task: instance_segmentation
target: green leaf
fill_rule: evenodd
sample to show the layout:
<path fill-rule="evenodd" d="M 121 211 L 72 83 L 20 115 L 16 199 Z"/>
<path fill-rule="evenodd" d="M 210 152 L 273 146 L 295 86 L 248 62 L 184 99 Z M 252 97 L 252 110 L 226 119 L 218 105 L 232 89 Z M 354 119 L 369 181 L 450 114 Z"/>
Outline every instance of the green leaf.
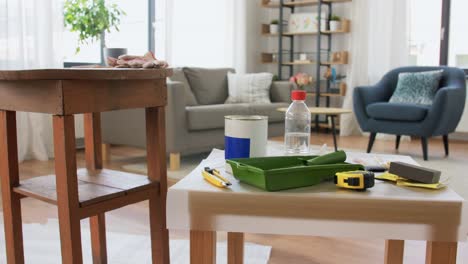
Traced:
<path fill-rule="evenodd" d="M 64 25 L 72 32 L 79 32 L 79 37 L 78 46 L 76 50 L 78 53 L 80 50 L 79 44 L 86 44 L 88 40 L 93 41 L 99 39 L 102 32 L 106 31 L 109 32 L 113 27 L 119 32 L 120 17 L 127 14 L 115 4 L 106 4 L 104 0 L 66 0 L 64 4 Z"/>

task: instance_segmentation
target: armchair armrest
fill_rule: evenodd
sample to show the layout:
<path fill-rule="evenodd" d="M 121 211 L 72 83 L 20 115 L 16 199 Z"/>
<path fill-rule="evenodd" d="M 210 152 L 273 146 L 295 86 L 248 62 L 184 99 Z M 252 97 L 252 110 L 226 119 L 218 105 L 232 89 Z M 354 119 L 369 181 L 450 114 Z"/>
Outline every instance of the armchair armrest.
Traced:
<path fill-rule="evenodd" d="M 432 136 L 445 135 L 454 132 L 460 120 L 464 110 L 466 98 L 466 87 L 447 86 L 445 87 L 439 88 L 435 96 L 433 104 L 429 111 L 427 116 L 424 122 L 429 131 L 432 131 Z"/>
<path fill-rule="evenodd" d="M 365 131 L 367 131 L 366 125 L 365 125 L 369 117 L 366 110 L 367 105 L 372 103 L 386 101 L 386 96 L 385 87 L 378 85 L 372 86 L 364 86 L 356 87 L 353 92 L 353 106 L 356 117 L 361 127 Z"/>
<path fill-rule="evenodd" d="M 287 81 L 274 81 L 271 86 L 270 93 L 271 101 L 274 102 L 284 102 L 288 103 L 291 102 L 290 96 L 291 90 L 293 90 L 295 85 Z"/>
<path fill-rule="evenodd" d="M 172 153 L 179 152 L 179 144 L 185 140 L 180 140 L 185 137 L 187 133 L 186 118 L 186 113 L 185 106 L 186 108 L 185 97 L 185 88 L 183 83 L 179 82 L 175 82 L 167 81 L 168 99 L 168 103 L 166 107 L 166 135 L 167 151 Z"/>

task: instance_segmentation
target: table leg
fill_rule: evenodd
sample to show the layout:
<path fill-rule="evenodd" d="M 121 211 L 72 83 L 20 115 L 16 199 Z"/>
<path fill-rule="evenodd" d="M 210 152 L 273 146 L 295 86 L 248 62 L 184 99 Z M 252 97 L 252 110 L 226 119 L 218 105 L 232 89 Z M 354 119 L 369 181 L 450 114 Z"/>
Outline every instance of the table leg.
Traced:
<path fill-rule="evenodd" d="M 103 168 L 102 158 L 101 133 L 101 126 L 100 113 L 86 113 L 84 116 L 85 144 L 85 154 L 86 166 L 88 170 L 95 170 Z M 93 261 L 94 264 L 107 264 L 106 234 L 105 221 L 105 214 L 102 213 L 97 215 L 90 217 L 90 223 L 91 241 Z"/>
<path fill-rule="evenodd" d="M 438 242 L 428 241 L 426 248 L 426 264 L 456 264 L 457 252 L 457 242 Z"/>
<path fill-rule="evenodd" d="M 386 240 L 385 247 L 385 264 L 401 264 L 403 263 L 404 251 L 404 240 Z"/>
<path fill-rule="evenodd" d="M 333 139 L 335 152 L 336 151 L 338 150 L 337 144 L 336 133 L 335 120 L 335 116 L 333 115 L 330 116 L 332 128 Z"/>
<path fill-rule="evenodd" d="M 212 231 L 190 231 L 190 264 L 216 264 L 216 232 Z"/>
<path fill-rule="evenodd" d="M 88 170 L 94 170 L 103 168 L 102 156 L 101 135 L 101 122 L 100 113 L 85 113 L 84 116 L 85 145 L 85 154 L 86 166 Z"/>
<path fill-rule="evenodd" d="M 228 232 L 228 239 L 227 237 L 228 243 L 228 264 L 241 264 L 243 263 L 244 253 L 244 234 L 242 233 L 232 232 Z"/>
<path fill-rule="evenodd" d="M 7 262 L 14 264 L 20 264 L 24 263 L 21 209 L 20 196 L 13 192 L 13 188 L 19 186 L 18 155 L 17 151 L 16 118 L 16 113 L 9 111 L 0 111 L 0 167 L 1 187 L 3 207 L 4 221 L 5 242 L 6 246 Z"/>
<path fill-rule="evenodd" d="M 159 182 L 160 189 L 154 192 L 149 201 L 151 238 L 152 244 L 152 249 L 153 263 L 169 263 L 169 236 L 166 224 L 166 207 L 167 185 L 167 170 L 166 157 L 165 134 L 165 113 L 164 108 L 159 107 L 146 108 L 146 126 L 147 150 L 148 178 Z"/>
<path fill-rule="evenodd" d="M 80 227 L 78 184 L 76 170 L 75 135 L 74 118 L 71 114 L 64 116 L 53 116 L 54 141 L 55 161 L 58 212 L 60 232 L 62 259 L 62 263 L 73 264 L 82 264 L 81 232 Z"/>

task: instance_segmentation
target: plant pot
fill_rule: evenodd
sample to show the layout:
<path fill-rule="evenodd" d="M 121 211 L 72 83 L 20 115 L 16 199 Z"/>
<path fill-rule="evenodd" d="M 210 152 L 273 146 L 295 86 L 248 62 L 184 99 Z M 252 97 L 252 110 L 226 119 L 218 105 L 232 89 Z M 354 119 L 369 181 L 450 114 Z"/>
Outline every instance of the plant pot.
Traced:
<path fill-rule="evenodd" d="M 273 34 L 277 34 L 279 29 L 279 28 L 278 24 L 270 24 L 270 33 Z"/>
<path fill-rule="evenodd" d="M 330 30 L 331 31 L 337 31 L 341 30 L 341 22 L 339 21 L 331 21 L 329 22 Z"/>
<path fill-rule="evenodd" d="M 119 56 L 127 54 L 127 49 L 125 48 L 104 48 L 103 50 L 104 60 L 107 66 L 107 58 L 109 57 L 118 58 Z"/>

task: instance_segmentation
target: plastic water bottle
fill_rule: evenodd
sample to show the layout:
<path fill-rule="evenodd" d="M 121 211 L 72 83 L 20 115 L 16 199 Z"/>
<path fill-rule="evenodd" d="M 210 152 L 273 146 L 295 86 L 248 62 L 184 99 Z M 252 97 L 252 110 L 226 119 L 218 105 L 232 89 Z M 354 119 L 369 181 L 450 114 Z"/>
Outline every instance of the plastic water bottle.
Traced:
<path fill-rule="evenodd" d="M 308 154 L 309 152 L 310 135 L 311 123 L 311 114 L 305 102 L 306 96 L 306 92 L 301 90 L 293 90 L 291 94 L 292 101 L 291 105 L 287 109 L 285 117 L 285 148 L 286 154 Z"/>

